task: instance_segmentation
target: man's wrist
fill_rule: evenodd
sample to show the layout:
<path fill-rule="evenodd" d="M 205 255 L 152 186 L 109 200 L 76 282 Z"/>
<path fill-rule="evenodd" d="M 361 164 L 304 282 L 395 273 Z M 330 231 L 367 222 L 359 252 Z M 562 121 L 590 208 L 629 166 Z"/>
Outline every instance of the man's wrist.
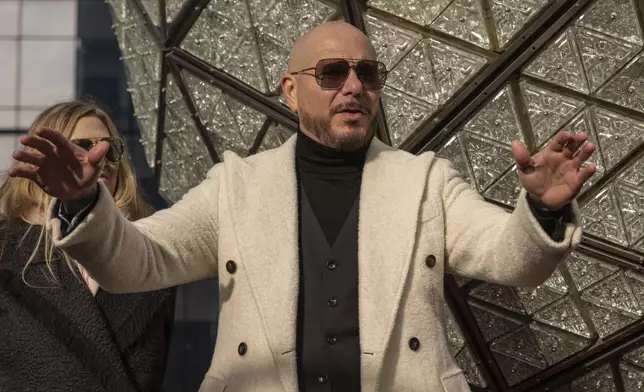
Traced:
<path fill-rule="evenodd" d="M 527 197 L 529 202 L 535 210 L 543 212 L 556 213 L 562 211 L 569 203 L 563 204 L 565 205 L 553 207 L 546 204 L 537 196 L 528 192 Z"/>
<path fill-rule="evenodd" d="M 96 186 L 92 187 L 92 191 L 86 196 L 81 197 L 73 200 L 65 201 L 61 201 L 62 206 L 64 210 L 67 214 L 74 215 L 81 211 L 88 206 L 94 202 L 98 193 L 98 183 Z"/>

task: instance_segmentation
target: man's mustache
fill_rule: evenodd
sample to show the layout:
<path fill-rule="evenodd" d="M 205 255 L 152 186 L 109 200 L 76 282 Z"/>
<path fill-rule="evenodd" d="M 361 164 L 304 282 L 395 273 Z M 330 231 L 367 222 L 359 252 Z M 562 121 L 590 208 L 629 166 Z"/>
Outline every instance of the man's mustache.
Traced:
<path fill-rule="evenodd" d="M 367 115 L 371 114 L 370 108 L 365 104 L 361 102 L 357 101 L 348 103 L 340 104 L 332 108 L 331 114 L 335 114 L 346 111 L 359 111 Z"/>

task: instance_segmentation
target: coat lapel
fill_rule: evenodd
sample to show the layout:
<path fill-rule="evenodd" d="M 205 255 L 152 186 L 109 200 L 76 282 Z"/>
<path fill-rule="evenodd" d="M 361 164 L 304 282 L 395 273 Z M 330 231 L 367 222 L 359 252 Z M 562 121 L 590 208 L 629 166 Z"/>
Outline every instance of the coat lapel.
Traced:
<path fill-rule="evenodd" d="M 238 244 L 248 280 L 258 305 L 278 372 L 286 390 L 297 390 L 297 373 L 295 357 L 297 304 L 299 284 L 298 208 L 295 160 L 295 137 L 291 137 L 281 148 L 244 161 L 230 153 L 226 158 L 226 185 Z M 395 320 L 411 259 L 417 227 L 419 211 L 431 160 L 406 155 L 374 139 L 369 150 L 364 170 L 360 198 L 359 239 L 358 249 L 359 263 L 359 316 L 361 349 L 374 355 L 363 356 L 362 375 L 364 390 L 375 390 L 386 348 Z"/>
<path fill-rule="evenodd" d="M 359 268 L 359 317 L 361 350 L 363 351 L 361 368 L 362 372 L 362 389 L 375 392 L 381 371 L 387 345 L 397 317 L 399 303 L 404 289 L 416 238 L 420 207 L 426 184 L 431 159 L 417 157 L 403 153 L 374 140 L 368 153 L 363 175 L 360 197 L 359 241 L 358 248 Z"/>
<path fill-rule="evenodd" d="M 299 281 L 298 218 L 297 182 L 295 168 L 295 137 L 291 137 L 284 145 L 273 151 L 243 160 L 232 154 L 226 155 L 226 187 L 242 263 L 263 320 L 266 334 L 280 378 L 286 390 L 297 390 L 296 357 L 296 324 Z"/>

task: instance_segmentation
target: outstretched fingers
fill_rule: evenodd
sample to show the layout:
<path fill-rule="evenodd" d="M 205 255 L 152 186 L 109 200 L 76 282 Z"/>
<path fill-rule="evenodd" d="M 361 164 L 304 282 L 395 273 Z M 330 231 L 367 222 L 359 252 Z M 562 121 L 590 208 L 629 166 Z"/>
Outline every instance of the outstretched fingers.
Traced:
<path fill-rule="evenodd" d="M 45 159 L 44 155 L 36 151 L 31 151 L 19 150 L 13 153 L 12 156 L 14 159 L 20 162 L 33 165 L 39 167 L 43 164 Z"/>
<path fill-rule="evenodd" d="M 16 166 L 12 168 L 7 172 L 10 177 L 15 177 L 24 178 L 33 181 L 41 187 L 41 183 L 37 172 L 37 168 L 25 166 L 21 165 L 22 166 Z"/>

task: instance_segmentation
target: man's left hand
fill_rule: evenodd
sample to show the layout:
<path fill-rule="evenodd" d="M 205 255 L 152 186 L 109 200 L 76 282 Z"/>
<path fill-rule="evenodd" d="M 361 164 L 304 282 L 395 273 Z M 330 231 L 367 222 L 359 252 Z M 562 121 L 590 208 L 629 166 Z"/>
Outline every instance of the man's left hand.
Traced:
<path fill-rule="evenodd" d="M 590 142 L 586 143 L 589 136 L 585 133 L 573 134 L 567 131 L 562 131 L 557 134 L 546 148 L 532 156 L 522 142 L 515 140 L 512 144 L 512 150 L 518 169 L 520 182 L 531 198 L 550 210 L 557 210 L 569 203 L 577 196 L 584 184 L 596 172 L 596 166 L 592 163 L 582 169 L 582 164 L 589 159 L 596 147 Z"/>

